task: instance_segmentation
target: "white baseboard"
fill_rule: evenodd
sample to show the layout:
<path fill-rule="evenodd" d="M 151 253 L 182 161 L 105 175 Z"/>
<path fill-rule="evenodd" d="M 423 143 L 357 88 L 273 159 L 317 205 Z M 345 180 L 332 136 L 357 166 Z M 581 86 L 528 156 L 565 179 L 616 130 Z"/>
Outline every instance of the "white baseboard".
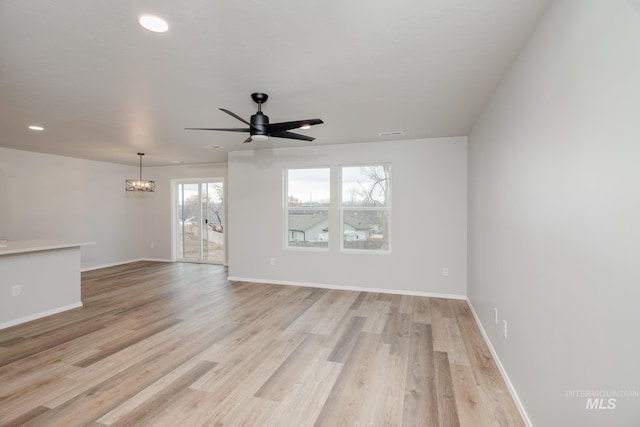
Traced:
<path fill-rule="evenodd" d="M 375 288 L 351 286 L 333 285 L 292 281 L 269 280 L 250 278 L 246 278 L 233 276 L 229 276 L 226 280 L 233 281 L 250 282 L 255 283 L 294 286 L 308 287 L 326 289 L 380 293 L 400 295 L 419 296 L 462 300 L 466 300 L 466 296 L 462 295 L 427 292 L 414 291 L 398 290 Z"/>
<path fill-rule="evenodd" d="M 122 261 L 118 262 L 87 267 L 81 268 L 80 272 L 85 272 L 99 269 L 122 265 L 137 262 L 143 261 L 162 262 L 174 262 L 169 259 L 163 259 L 141 258 L 137 258 L 139 259 L 134 259 Z"/>
<path fill-rule="evenodd" d="M 105 268 L 122 265 L 131 263 L 139 261 L 142 261 L 142 259 L 134 259 L 132 260 L 126 260 L 113 263 L 104 264 L 86 267 L 81 268 L 81 272 L 83 272 L 95 270 Z"/>
<path fill-rule="evenodd" d="M 468 304 L 474 317 L 475 321 L 478 326 L 485 341 L 499 370 L 516 405 L 527 427 L 534 427 L 515 389 L 508 376 L 506 371 L 499 358 L 497 353 L 494 348 L 470 300 L 466 299 Z"/>
<path fill-rule="evenodd" d="M 175 262 L 175 261 L 170 259 L 152 258 L 143 258 L 137 261 L 161 262 L 166 263 L 168 263 Z"/>
<path fill-rule="evenodd" d="M 38 319 L 73 309 L 78 308 L 83 306 L 82 302 L 72 304 L 45 311 L 31 315 L 16 319 L 0 324 L 0 329 L 6 328 Z"/>

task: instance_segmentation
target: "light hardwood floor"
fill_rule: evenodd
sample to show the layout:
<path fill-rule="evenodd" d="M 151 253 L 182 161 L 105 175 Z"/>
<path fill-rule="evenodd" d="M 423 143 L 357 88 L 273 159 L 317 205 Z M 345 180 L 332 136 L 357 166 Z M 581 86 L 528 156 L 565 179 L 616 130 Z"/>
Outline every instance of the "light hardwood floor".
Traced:
<path fill-rule="evenodd" d="M 0 426 L 133 426 L 141 425 L 168 426 L 520 426 L 524 425 L 465 301 L 248 283 L 228 283 L 223 266 L 142 262 L 82 273 L 82 296 L 84 307 L 0 331 Z"/>

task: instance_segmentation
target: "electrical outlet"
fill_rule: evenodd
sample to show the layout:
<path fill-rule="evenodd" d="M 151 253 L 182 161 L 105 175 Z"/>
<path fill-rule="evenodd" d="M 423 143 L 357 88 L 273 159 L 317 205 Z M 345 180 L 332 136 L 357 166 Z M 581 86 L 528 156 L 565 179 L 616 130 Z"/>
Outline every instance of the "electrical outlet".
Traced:
<path fill-rule="evenodd" d="M 270 264 L 271 266 L 275 266 L 276 264 L 276 259 L 273 257 L 271 257 L 270 260 Z"/>
<path fill-rule="evenodd" d="M 12 295 L 13 297 L 21 295 L 21 286 L 19 285 L 13 285 L 12 288 Z"/>
<path fill-rule="evenodd" d="M 507 338 L 507 321 L 505 320 L 503 320 L 503 335 L 506 340 Z"/>
<path fill-rule="evenodd" d="M 492 309 L 494 310 L 494 321 L 497 326 L 498 323 L 498 309 L 496 308 Z"/>
<path fill-rule="evenodd" d="M 446 277 L 449 276 L 449 269 L 447 267 L 443 267 L 442 270 L 442 276 Z"/>

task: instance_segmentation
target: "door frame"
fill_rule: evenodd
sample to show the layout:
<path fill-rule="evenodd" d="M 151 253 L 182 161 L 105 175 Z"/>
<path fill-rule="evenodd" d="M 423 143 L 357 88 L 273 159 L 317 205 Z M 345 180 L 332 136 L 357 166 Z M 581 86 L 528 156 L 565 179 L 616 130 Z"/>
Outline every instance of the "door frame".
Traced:
<path fill-rule="evenodd" d="M 171 261 L 174 262 L 178 261 L 182 262 L 182 260 L 178 260 L 177 255 L 178 244 L 177 239 L 177 192 L 178 185 L 183 184 L 217 183 L 222 183 L 223 187 L 223 207 L 225 218 L 225 223 L 228 222 L 227 211 L 227 189 L 225 177 L 206 177 L 204 178 L 196 178 L 174 179 L 170 179 L 171 195 L 170 200 L 171 206 Z M 222 265 L 228 266 L 228 253 L 227 248 L 228 243 L 227 224 L 224 224 L 224 253 Z M 218 263 L 210 263 L 214 264 Z"/>

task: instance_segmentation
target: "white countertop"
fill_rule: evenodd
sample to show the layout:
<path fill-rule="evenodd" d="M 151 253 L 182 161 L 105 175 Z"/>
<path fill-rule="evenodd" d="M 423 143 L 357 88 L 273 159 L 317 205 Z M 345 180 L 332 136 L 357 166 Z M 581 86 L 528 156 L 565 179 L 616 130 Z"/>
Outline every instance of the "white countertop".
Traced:
<path fill-rule="evenodd" d="M 83 246 L 96 244 L 96 242 L 86 242 L 78 243 L 54 240 L 26 240 L 14 241 L 8 240 L 10 241 L 0 241 L 0 255 L 6 255 L 24 253 L 42 251 L 52 250 Z"/>

